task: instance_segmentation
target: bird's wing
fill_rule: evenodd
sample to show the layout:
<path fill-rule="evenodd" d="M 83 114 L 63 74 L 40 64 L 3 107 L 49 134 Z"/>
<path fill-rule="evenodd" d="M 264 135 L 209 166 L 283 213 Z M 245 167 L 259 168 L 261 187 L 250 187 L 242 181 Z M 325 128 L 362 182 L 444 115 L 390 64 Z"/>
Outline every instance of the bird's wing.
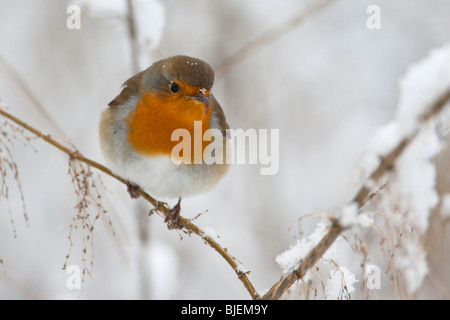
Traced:
<path fill-rule="evenodd" d="M 141 80 L 143 75 L 144 71 L 142 71 L 129 79 L 123 84 L 123 88 L 120 94 L 113 99 L 107 106 L 114 107 L 120 106 L 127 102 L 130 97 L 139 93 L 140 91 Z"/>
<path fill-rule="evenodd" d="M 211 95 L 212 97 L 213 107 L 213 111 L 210 122 L 210 128 L 220 129 L 223 135 L 226 136 L 226 130 L 230 128 L 229 127 L 228 123 L 227 123 L 225 115 L 220 105 L 213 95 Z"/>

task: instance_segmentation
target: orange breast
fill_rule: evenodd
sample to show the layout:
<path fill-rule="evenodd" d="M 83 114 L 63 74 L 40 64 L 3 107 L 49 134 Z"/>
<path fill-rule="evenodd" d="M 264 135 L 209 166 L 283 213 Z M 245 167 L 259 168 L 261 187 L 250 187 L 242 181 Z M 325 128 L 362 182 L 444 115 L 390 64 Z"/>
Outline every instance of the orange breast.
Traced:
<path fill-rule="evenodd" d="M 197 139 L 202 139 L 204 133 L 209 127 L 209 123 L 212 112 L 212 103 L 205 109 L 205 104 L 184 96 L 161 96 L 151 93 L 144 93 L 138 103 L 134 112 L 131 112 L 127 120 L 127 124 L 129 129 L 129 143 L 141 154 L 154 156 L 159 155 L 166 155 L 170 156 L 174 147 L 180 142 L 178 141 L 171 141 L 172 132 L 177 129 L 185 129 L 189 131 L 191 139 L 191 161 L 194 161 L 194 121 L 202 121 L 202 126 L 201 137 L 195 137 Z M 202 155 L 204 149 L 210 141 L 202 142 Z"/>

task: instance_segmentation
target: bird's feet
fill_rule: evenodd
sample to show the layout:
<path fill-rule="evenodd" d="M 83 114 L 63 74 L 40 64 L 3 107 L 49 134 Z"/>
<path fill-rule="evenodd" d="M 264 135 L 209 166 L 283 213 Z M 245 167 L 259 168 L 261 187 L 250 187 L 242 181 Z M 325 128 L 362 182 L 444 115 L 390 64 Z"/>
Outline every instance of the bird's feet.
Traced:
<path fill-rule="evenodd" d="M 176 205 L 172 208 L 167 211 L 165 219 L 165 223 L 167 223 L 168 230 L 169 229 L 181 229 L 181 225 L 179 223 L 179 219 L 181 208 L 181 199 L 180 197 Z"/>
<path fill-rule="evenodd" d="M 134 199 L 139 198 L 140 196 L 140 191 L 142 190 L 139 186 L 128 181 L 127 182 L 127 190 L 130 195 L 131 198 Z"/>

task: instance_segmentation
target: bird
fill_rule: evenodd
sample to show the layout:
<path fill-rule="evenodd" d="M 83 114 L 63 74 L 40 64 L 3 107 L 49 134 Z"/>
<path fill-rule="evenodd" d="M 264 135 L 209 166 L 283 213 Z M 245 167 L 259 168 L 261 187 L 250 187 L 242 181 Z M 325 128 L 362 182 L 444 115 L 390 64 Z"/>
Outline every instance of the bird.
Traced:
<path fill-rule="evenodd" d="M 131 198 L 138 198 L 140 189 L 160 199 L 178 199 L 177 204 L 166 213 L 165 221 L 169 229 L 180 228 L 179 220 L 182 198 L 204 193 L 214 187 L 228 171 L 230 154 L 229 149 L 229 137 L 227 133 L 229 126 L 222 108 L 211 92 L 214 82 L 214 70 L 209 64 L 200 59 L 183 55 L 177 55 L 154 62 L 151 66 L 128 79 L 122 86 L 122 90 L 108 105 L 101 115 L 99 130 L 100 146 L 106 162 L 113 173 L 127 181 L 127 188 Z M 201 153 L 182 150 L 177 157 L 173 151 L 180 140 L 174 140 L 172 135 L 178 128 L 200 140 L 195 134 L 204 136 L 210 128 L 220 133 L 215 135 L 213 142 L 222 147 L 210 150 L 215 157 L 222 160 L 208 164 L 203 157 L 211 146 L 210 141 L 202 139 L 200 143 L 193 139 L 183 146 L 201 147 Z"/>

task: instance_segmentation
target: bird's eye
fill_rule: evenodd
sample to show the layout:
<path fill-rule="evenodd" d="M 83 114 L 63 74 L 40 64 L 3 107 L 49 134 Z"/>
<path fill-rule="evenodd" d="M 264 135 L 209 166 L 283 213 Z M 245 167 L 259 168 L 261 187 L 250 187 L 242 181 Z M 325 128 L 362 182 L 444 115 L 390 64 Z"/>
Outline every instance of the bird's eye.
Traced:
<path fill-rule="evenodd" d="M 179 92 L 180 88 L 178 84 L 176 82 L 172 82 L 171 85 L 171 87 L 170 88 L 173 93 L 175 93 Z"/>

